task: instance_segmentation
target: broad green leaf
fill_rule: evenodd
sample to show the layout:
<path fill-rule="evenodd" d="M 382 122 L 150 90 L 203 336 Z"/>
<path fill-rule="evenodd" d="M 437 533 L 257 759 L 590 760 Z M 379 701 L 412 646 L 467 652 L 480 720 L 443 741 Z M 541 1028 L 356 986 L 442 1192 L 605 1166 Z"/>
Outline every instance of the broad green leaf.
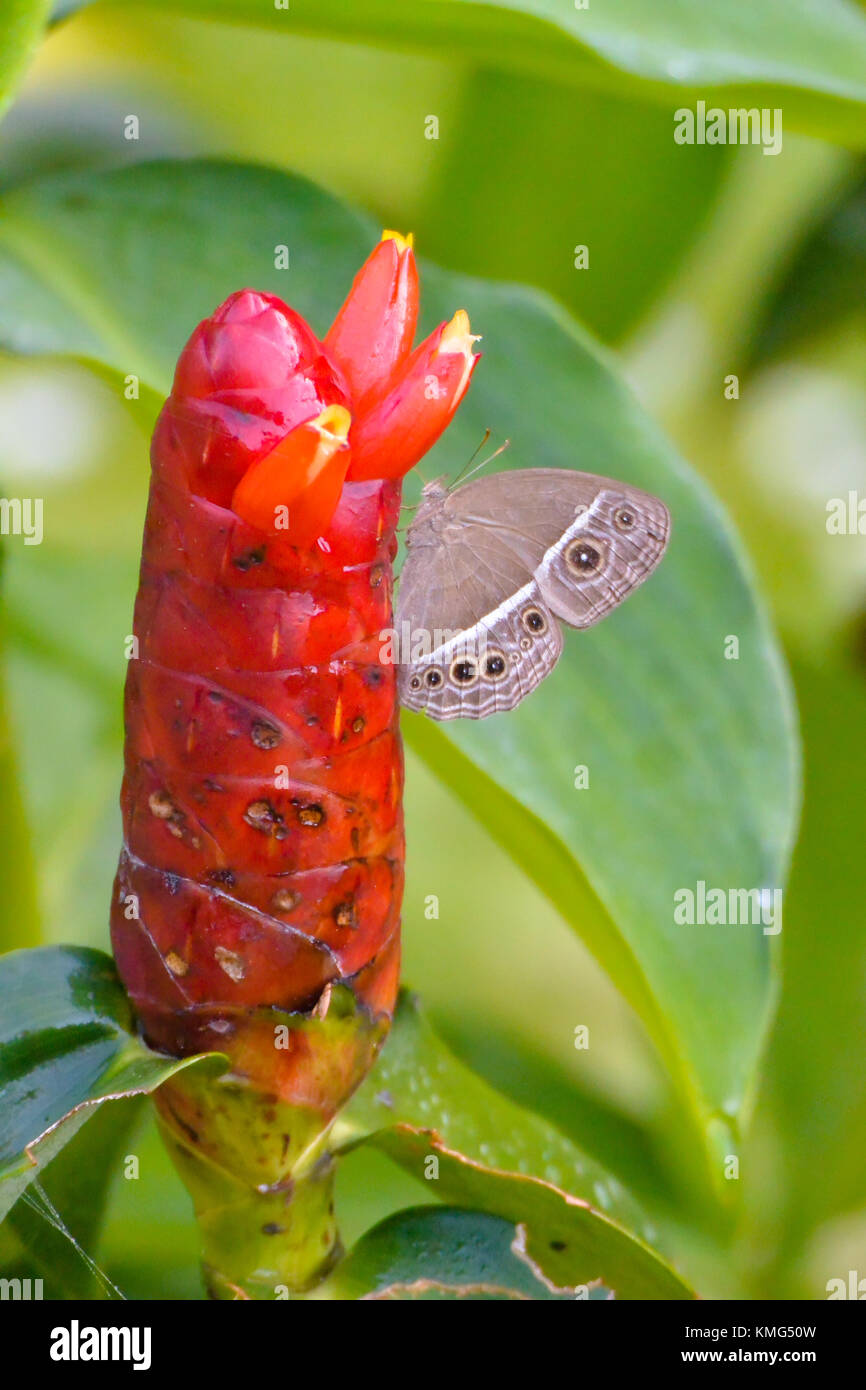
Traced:
<path fill-rule="evenodd" d="M 820 218 L 796 253 L 766 306 L 755 347 L 756 358 L 763 364 L 774 356 L 791 354 L 814 337 L 824 337 L 852 318 L 862 319 L 864 296 L 866 292 L 866 171 L 861 161 L 851 172 L 851 177 L 830 205 L 822 207 Z"/>
<path fill-rule="evenodd" d="M 129 1005 L 110 958 L 94 949 L 68 947 L 46 947 L 28 951 L 16 951 L 0 958 L 0 1219 L 103 1101 L 150 1093 L 170 1076 L 200 1059 L 171 1059 L 152 1052 L 132 1034 Z"/>
<path fill-rule="evenodd" d="M 605 340 L 619 339 L 642 317 L 676 269 L 704 223 L 729 163 L 724 148 L 680 147 L 671 138 L 671 112 L 607 93 L 576 89 L 573 85 L 483 69 L 474 76 L 464 100 L 458 138 L 443 140 L 443 155 L 431 169 L 431 179 L 416 230 L 419 244 L 437 261 L 471 274 L 535 284 L 549 291 Z M 637 227 L 640 253 L 635 254 Z"/>
<path fill-rule="evenodd" d="M 120 1171 L 132 1128 L 139 1116 L 144 1097 L 99 1106 L 47 1169 L 43 1177 L 23 1193 L 0 1227 L 0 1263 L 6 1264 L 1 1243 L 17 1241 L 33 1277 L 43 1277 L 46 1298 L 114 1298 L 113 1286 L 93 1259 L 102 1226 L 112 1178 Z"/>
<path fill-rule="evenodd" d="M 495 1168 L 447 1148 L 435 1132 L 399 1125 L 375 1135 L 373 1142 L 408 1171 L 420 1176 L 435 1162 L 437 1194 L 443 1202 L 489 1212 L 522 1227 L 525 1255 L 557 1289 L 601 1282 L 622 1299 L 687 1299 L 695 1297 L 693 1291 L 657 1253 L 603 1213 L 550 1182 Z"/>
<path fill-rule="evenodd" d="M 456 421 L 423 469 L 455 472 L 488 426 L 513 440 L 505 465 L 543 464 L 607 472 L 661 494 L 672 510 L 675 526 L 669 554 L 649 585 L 598 629 L 571 637 L 556 674 L 515 715 L 463 727 L 407 718 L 406 734 L 437 775 L 454 789 L 572 922 L 646 1020 L 694 1117 L 736 1116 L 763 1036 L 770 993 L 768 938 L 759 927 L 680 927 L 673 921 L 674 893 L 699 881 L 724 888 L 776 887 L 782 883 L 796 814 L 797 780 L 793 714 L 783 667 L 736 544 L 720 511 L 638 407 L 598 348 L 543 296 L 463 278 L 423 269 L 427 326 L 466 304 L 484 338 L 485 356 Z M 323 332 L 376 235 L 372 225 L 304 182 L 268 170 L 195 162 L 139 166 L 109 175 L 64 175 L 10 194 L 0 224 L 0 275 L 15 286 L 14 312 L 0 318 L 0 342 L 16 351 L 41 351 L 101 360 L 106 371 L 137 374 L 156 391 L 167 390 L 174 361 L 192 326 L 241 283 L 279 292 Z M 274 246 L 290 245 L 292 271 L 274 270 Z M 589 767 L 590 788 L 575 790 L 577 765 Z M 724 660 L 729 635 L 739 638 L 739 660 Z M 134 404 L 140 419 L 151 415 L 152 399 Z"/>
<path fill-rule="evenodd" d="M 825 1268 L 819 1282 L 808 1288 L 798 1282 L 798 1262 L 807 1241 L 819 1224 L 865 1207 L 866 1090 L 863 1083 L 863 1042 L 866 1031 L 866 865 L 863 853 L 863 789 L 866 784 L 866 696 L 862 672 L 835 666 L 821 669 L 801 664 L 794 669 L 805 734 L 805 811 L 786 900 L 782 958 L 785 984 L 780 1010 L 769 1044 L 754 1129 L 743 1166 L 750 1221 L 744 1236 L 743 1258 L 757 1296 L 824 1299 L 826 1278 L 846 1271 Z"/>
<path fill-rule="evenodd" d="M 499 1093 L 546 1120 L 560 1133 L 586 1152 L 610 1174 L 617 1178 L 638 1201 L 663 1212 L 678 1206 L 682 1213 L 687 1194 L 673 1188 L 673 1174 L 663 1155 L 664 1113 L 660 1114 L 652 1125 L 640 1123 L 604 1096 L 596 1087 L 584 1083 L 579 1075 L 538 1047 L 530 1045 L 515 1030 L 492 1027 L 484 1016 L 457 1019 L 449 1013 L 446 1024 L 449 1038 L 457 1037 L 456 1047 L 460 1058 L 472 1073 L 480 1075 Z M 696 1221 L 707 1213 L 698 1206 L 692 1214 Z M 429 986 L 425 986 L 425 1000 L 429 1006 Z M 437 1016 L 437 1028 L 443 1024 Z"/>
<path fill-rule="evenodd" d="M 313 1295 L 314 1299 L 436 1300 L 457 1298 L 470 1301 L 607 1299 L 611 1294 L 603 1286 L 559 1291 L 552 1289 L 522 1252 L 520 1228 L 498 1217 L 457 1208 L 421 1207 L 401 1211 L 367 1232 L 333 1274 Z"/>
<path fill-rule="evenodd" d="M 670 107 L 698 97 L 719 99 L 721 104 L 783 107 L 785 120 L 811 132 L 863 142 L 866 85 L 866 16 L 849 0 L 728 0 L 722 8 L 697 0 L 606 0 L 579 8 L 568 0 L 501 0 L 418 0 L 409 8 L 394 0 L 295 0 L 285 10 L 258 0 L 122 0 L 124 9 L 145 4 L 207 19 L 249 23 L 301 34 L 309 33 L 466 55 L 482 62 L 551 78 L 628 91 Z"/>
<path fill-rule="evenodd" d="M 656 1236 L 622 1186 L 549 1123 L 500 1094 L 454 1057 L 428 1025 L 414 996 L 405 991 L 401 995 L 389 1040 L 372 1072 L 337 1120 L 331 1137 L 336 1151 L 351 1149 L 382 1132 L 401 1125 L 435 1132 L 451 1150 L 498 1168 L 543 1179 L 584 1198 L 641 1231 L 648 1241 Z"/>
<path fill-rule="evenodd" d="M 121 596 L 134 582 L 135 554 L 127 568 L 113 565 L 111 556 L 76 553 L 59 555 L 47 543 L 28 554 L 15 554 L 9 563 L 6 597 L 9 608 L 7 682 L 28 822 L 37 830 L 31 851 L 37 858 L 43 941 L 48 944 L 72 941 L 99 947 L 107 945 L 107 912 L 120 835 L 118 760 L 121 737 L 123 639 L 130 620 Z M 6 948 L 37 943 L 38 936 L 25 937 L 28 919 L 9 914 Z"/>
<path fill-rule="evenodd" d="M 396 1013 L 392 1033 L 372 1073 L 337 1121 L 331 1136 L 337 1152 L 370 1143 L 385 1152 L 441 1200 L 492 1213 L 526 1228 L 521 1240 L 528 1258 L 559 1288 L 601 1281 L 621 1297 L 692 1297 L 689 1288 L 648 1244 L 657 1237 L 622 1188 L 551 1125 L 494 1091 L 449 1053 L 425 1022 L 414 999 L 404 992 Z M 639 1229 L 643 1239 L 629 1233 Z"/>
<path fill-rule="evenodd" d="M 37 45 L 51 8 L 51 0 L 4 0 L 0 12 L 0 115 L 5 110 Z"/>
<path fill-rule="evenodd" d="M 290 29 L 246 28 L 239 46 L 236 27 L 200 24 L 162 10 L 94 14 L 81 33 L 108 85 L 121 61 L 133 109 L 140 112 L 149 159 L 163 155 L 144 96 L 157 82 L 169 105 L 176 103 L 219 127 L 210 138 L 238 158 L 280 166 L 286 163 L 348 199 L 372 200 L 385 222 L 410 227 L 425 254 L 442 265 L 471 274 L 533 284 L 550 292 L 604 339 L 620 338 L 658 296 L 702 227 L 730 161 L 725 147 L 679 146 L 671 138 L 671 110 L 616 92 L 595 92 L 569 82 L 499 70 L 492 51 L 484 68 L 460 55 L 402 53 L 293 35 Z M 25 142 L 14 161 L 18 181 L 40 174 L 40 152 L 51 170 L 74 162 L 57 157 L 58 129 Z M 91 166 L 115 162 L 110 152 L 101 153 L 102 132 L 88 127 Z M 251 82 L 268 90 L 270 119 L 262 123 L 259 108 L 247 99 Z M 589 246 L 589 268 L 575 269 L 575 243 Z M 424 113 L 436 113 L 437 139 L 427 140 Z M 75 31 L 57 45 L 74 63 Z M 116 146 L 117 111 L 106 116 L 111 141 Z M 165 153 L 186 152 L 181 132 Z"/>

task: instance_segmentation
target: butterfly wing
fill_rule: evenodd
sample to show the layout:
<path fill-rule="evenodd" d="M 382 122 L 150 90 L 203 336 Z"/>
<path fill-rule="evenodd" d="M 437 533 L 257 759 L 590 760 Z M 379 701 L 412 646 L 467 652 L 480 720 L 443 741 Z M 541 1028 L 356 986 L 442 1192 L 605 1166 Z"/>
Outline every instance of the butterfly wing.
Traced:
<path fill-rule="evenodd" d="M 671 523 L 665 506 L 649 494 L 603 477 L 557 469 L 534 469 L 501 473 L 476 480 L 423 507 L 408 536 L 408 555 L 401 576 L 397 609 L 398 631 L 402 635 L 400 694 L 403 703 L 437 718 L 478 717 L 514 707 L 552 670 L 563 648 L 556 617 L 576 628 L 590 627 L 626 598 L 656 568 L 667 543 Z"/>

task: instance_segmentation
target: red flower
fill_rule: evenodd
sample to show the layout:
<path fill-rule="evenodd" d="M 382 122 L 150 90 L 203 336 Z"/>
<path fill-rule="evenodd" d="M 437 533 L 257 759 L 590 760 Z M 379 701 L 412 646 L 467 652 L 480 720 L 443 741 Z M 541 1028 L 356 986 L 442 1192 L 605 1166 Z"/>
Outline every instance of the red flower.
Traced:
<path fill-rule="evenodd" d="M 429 449 L 449 423 L 466 391 L 476 360 L 467 314 L 461 309 L 412 352 L 418 309 L 418 274 L 411 240 L 388 230 L 360 271 L 324 342 L 320 342 L 304 319 L 274 296 L 244 289 L 230 296 L 211 318 L 200 324 L 182 353 L 157 437 L 163 444 L 168 430 L 172 456 L 189 489 L 291 545 L 305 548 L 327 531 L 343 494 L 344 483 L 401 478 Z"/>

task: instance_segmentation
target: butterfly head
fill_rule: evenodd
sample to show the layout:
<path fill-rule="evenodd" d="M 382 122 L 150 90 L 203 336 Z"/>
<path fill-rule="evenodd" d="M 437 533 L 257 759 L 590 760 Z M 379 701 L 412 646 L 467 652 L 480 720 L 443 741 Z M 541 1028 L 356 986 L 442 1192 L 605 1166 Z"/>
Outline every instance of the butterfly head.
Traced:
<path fill-rule="evenodd" d="M 438 501 L 445 497 L 449 490 L 447 475 L 443 475 L 424 484 L 422 488 L 422 501 Z"/>

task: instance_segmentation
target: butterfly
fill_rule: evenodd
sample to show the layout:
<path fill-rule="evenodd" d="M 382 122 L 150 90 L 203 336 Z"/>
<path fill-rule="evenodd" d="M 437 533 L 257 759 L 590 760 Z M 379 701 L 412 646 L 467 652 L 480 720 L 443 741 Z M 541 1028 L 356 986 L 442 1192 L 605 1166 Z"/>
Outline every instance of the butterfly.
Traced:
<path fill-rule="evenodd" d="M 438 720 L 484 717 L 514 708 L 554 669 L 565 644 L 560 622 L 577 629 L 591 627 L 624 601 L 656 568 L 667 546 L 671 522 L 667 507 L 652 495 L 605 477 L 561 469 L 537 468 L 496 473 L 450 489 L 442 478 L 427 484 L 407 535 L 407 555 L 400 578 L 396 612 L 399 663 L 398 687 L 401 704 Z"/>

